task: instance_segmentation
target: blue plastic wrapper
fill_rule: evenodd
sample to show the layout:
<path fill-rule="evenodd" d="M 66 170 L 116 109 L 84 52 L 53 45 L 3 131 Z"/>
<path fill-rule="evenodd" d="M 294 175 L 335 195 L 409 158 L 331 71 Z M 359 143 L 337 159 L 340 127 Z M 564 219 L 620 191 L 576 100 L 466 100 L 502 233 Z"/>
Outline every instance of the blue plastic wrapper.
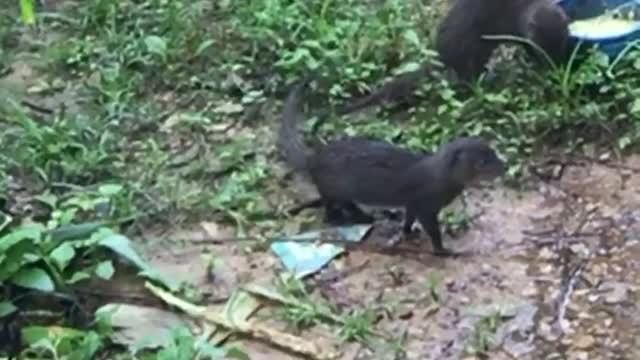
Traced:
<path fill-rule="evenodd" d="M 297 278 L 301 278 L 317 272 L 335 257 L 344 252 L 344 248 L 336 243 L 341 241 L 348 242 L 357 242 L 361 241 L 371 228 L 371 225 L 355 225 L 311 231 L 283 238 L 279 241 L 272 242 L 271 249 L 281 260 L 288 271 L 292 272 Z M 321 243 L 323 239 L 331 239 L 333 243 Z M 314 244 L 313 240 L 319 242 Z"/>

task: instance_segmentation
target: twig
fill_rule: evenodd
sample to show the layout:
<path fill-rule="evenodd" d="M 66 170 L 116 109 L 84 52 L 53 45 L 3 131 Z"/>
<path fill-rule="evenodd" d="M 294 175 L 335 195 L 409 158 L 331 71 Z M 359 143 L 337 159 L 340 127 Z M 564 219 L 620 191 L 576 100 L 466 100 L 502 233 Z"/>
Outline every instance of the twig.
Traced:
<path fill-rule="evenodd" d="M 573 293 L 575 282 L 586 265 L 587 260 L 581 260 L 570 272 L 567 265 L 563 268 L 562 289 L 559 299 L 556 306 L 555 326 L 565 333 L 567 329 L 563 326 L 566 313 L 566 309 L 570 301 L 571 294 Z"/>
<path fill-rule="evenodd" d="M 24 106 L 29 108 L 32 110 L 49 115 L 53 114 L 54 110 L 51 109 L 34 103 L 28 100 L 23 99 L 20 103 Z"/>

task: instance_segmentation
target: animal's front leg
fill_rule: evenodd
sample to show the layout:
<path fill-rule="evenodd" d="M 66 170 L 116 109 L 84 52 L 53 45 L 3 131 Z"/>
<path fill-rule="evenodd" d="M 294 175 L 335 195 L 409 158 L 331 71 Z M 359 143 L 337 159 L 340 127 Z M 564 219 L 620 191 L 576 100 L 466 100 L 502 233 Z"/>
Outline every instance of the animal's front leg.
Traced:
<path fill-rule="evenodd" d="M 420 222 L 427 233 L 430 237 L 432 243 L 433 253 L 438 256 L 455 256 L 459 255 L 450 250 L 443 247 L 440 226 L 437 213 L 430 211 L 422 211 L 417 215 Z"/>

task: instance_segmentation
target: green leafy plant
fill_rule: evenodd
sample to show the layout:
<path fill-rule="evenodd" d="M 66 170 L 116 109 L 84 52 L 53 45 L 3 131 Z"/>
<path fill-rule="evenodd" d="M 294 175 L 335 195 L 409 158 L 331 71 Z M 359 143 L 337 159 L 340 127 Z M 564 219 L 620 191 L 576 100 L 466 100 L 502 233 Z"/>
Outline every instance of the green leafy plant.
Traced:
<path fill-rule="evenodd" d="M 493 337 L 502 319 L 499 312 L 496 312 L 477 321 L 474 327 L 474 330 L 470 338 L 466 351 L 472 354 L 484 354 L 491 349 L 493 342 Z"/>
<path fill-rule="evenodd" d="M 140 356 L 136 353 L 132 354 L 135 359 L 146 360 L 195 360 L 206 359 L 210 360 L 221 359 L 230 359 L 249 360 L 250 358 L 243 351 L 236 347 L 225 348 L 213 346 L 203 337 L 195 337 L 187 328 L 181 327 L 176 329 L 172 333 L 171 342 L 156 353 L 148 354 L 144 354 Z"/>
<path fill-rule="evenodd" d="M 33 25 L 35 22 L 35 15 L 33 3 L 33 0 L 19 0 L 20 11 L 21 13 L 21 18 L 22 22 L 26 25 Z"/>
<path fill-rule="evenodd" d="M 21 358 L 28 359 L 87 359 L 94 358 L 104 343 L 100 335 L 94 331 L 82 331 L 70 328 L 60 327 L 51 327 L 31 326 L 23 329 L 22 333 L 23 341 L 27 344 L 27 348 L 21 353 Z"/>
<path fill-rule="evenodd" d="M 55 117 L 52 123 L 46 124 L 36 122 L 13 103 L 13 109 L 9 110 L 7 117 L 10 125 L 15 125 L 8 128 L 3 137 L 8 146 L 5 156 L 17 167 L 34 171 L 45 181 L 89 181 L 99 175 L 108 171 L 109 165 L 114 159 L 110 154 L 110 147 L 115 145 L 108 132 L 100 133 L 88 126 L 87 119 L 81 117 L 70 119 L 63 116 Z"/>
<path fill-rule="evenodd" d="M 356 341 L 366 343 L 371 335 L 373 327 L 374 316 L 369 310 L 360 310 L 359 311 L 355 311 L 351 314 L 345 315 L 342 327 L 339 330 L 339 335 L 343 341 Z"/>

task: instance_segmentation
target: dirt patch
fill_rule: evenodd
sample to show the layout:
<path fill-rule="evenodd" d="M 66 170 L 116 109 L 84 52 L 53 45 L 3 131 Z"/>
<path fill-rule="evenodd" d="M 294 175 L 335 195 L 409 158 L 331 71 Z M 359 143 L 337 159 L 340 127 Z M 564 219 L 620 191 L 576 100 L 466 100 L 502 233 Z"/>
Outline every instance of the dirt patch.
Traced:
<path fill-rule="evenodd" d="M 333 262 L 329 269 L 354 267 L 366 261 L 368 265 L 361 271 L 327 285 L 322 293 L 344 311 L 356 308 L 374 308 L 380 315 L 377 329 L 402 337 L 407 359 L 461 359 L 478 338 L 477 323 L 493 313 L 482 309 L 490 305 L 498 309 L 517 308 L 503 318 L 503 324 L 521 317 L 510 328 L 496 329 L 501 337 L 488 353 L 490 359 L 635 359 L 638 353 L 637 337 L 640 321 L 636 290 L 640 284 L 640 244 L 638 240 L 640 214 L 637 210 L 640 200 L 632 170 L 623 171 L 602 165 L 589 164 L 568 169 L 563 179 L 552 183 L 538 183 L 536 191 L 520 192 L 503 188 L 472 191 L 467 198 L 469 212 L 481 212 L 467 231 L 456 238 L 445 237 L 444 242 L 453 249 L 472 251 L 474 256 L 455 259 L 440 259 L 425 254 L 411 259 L 355 249 Z M 280 270 L 280 264 L 271 252 L 245 253 L 237 244 L 207 245 L 208 251 L 222 258 L 226 264 L 219 283 L 203 282 L 205 267 L 197 258 L 204 250 L 189 245 L 177 255 L 155 257 L 157 266 L 223 296 L 230 288 L 257 279 L 266 279 Z M 345 358 L 390 358 L 378 349 L 374 350 L 344 344 Z M 270 354 L 262 345 L 249 346 L 251 354 L 263 359 L 283 359 L 283 353 Z M 640 160 L 634 156 L 625 161 L 625 166 L 634 167 Z"/>

